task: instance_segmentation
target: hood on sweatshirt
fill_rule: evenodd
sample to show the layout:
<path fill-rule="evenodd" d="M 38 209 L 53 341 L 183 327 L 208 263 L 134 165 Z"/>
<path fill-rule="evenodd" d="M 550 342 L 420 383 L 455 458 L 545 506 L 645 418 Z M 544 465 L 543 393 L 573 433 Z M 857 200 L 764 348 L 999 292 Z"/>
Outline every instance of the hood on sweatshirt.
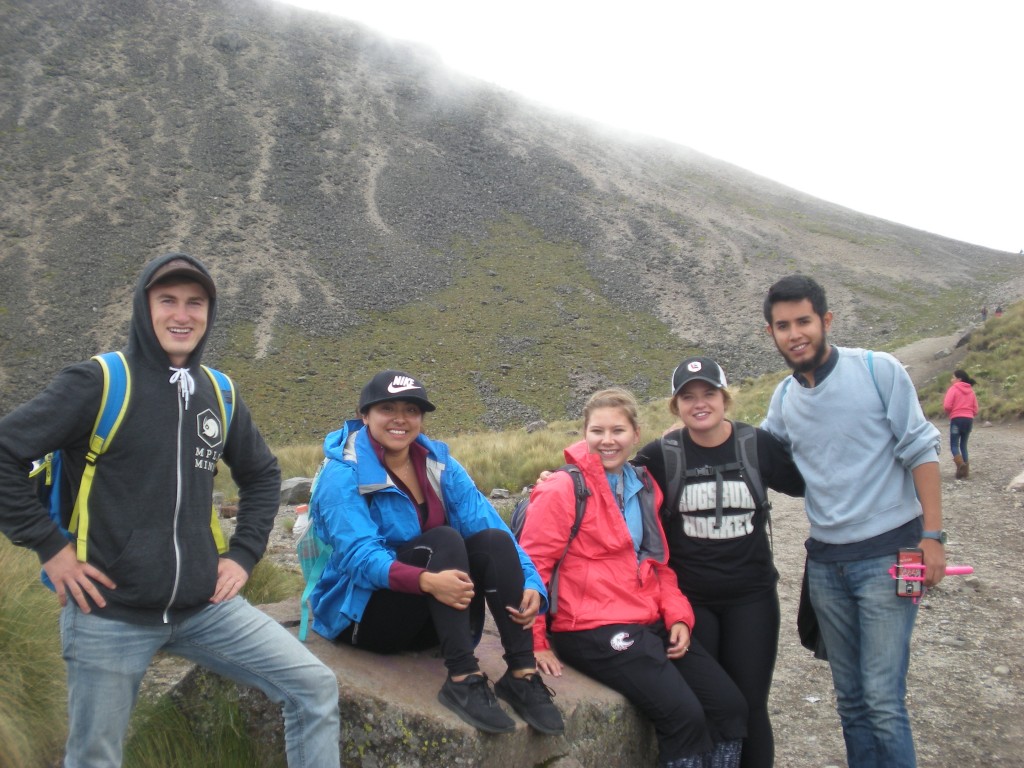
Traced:
<path fill-rule="evenodd" d="M 210 287 L 214 284 L 209 272 L 203 263 L 194 257 L 183 252 L 171 252 L 151 260 L 143 269 L 138 279 L 133 296 L 133 308 L 127 348 L 127 352 L 138 356 L 159 369 L 171 368 L 170 358 L 158 339 L 152 323 L 147 286 L 156 272 L 167 263 L 176 260 L 182 260 L 189 263 L 208 279 Z M 185 367 L 194 369 L 199 365 L 216 316 L 216 301 L 215 292 L 209 295 L 209 304 L 206 331 L 190 355 Z"/>

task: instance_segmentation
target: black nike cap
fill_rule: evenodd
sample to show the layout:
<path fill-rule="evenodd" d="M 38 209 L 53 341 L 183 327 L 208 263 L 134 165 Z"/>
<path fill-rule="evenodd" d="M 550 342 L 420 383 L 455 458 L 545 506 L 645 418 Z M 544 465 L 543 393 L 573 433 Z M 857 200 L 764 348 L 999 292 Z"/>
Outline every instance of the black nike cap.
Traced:
<path fill-rule="evenodd" d="M 359 412 L 365 414 L 371 406 L 383 402 L 401 400 L 415 403 L 425 412 L 430 412 L 436 410 L 435 406 L 429 401 L 426 390 L 420 382 L 406 373 L 394 370 L 388 370 L 376 374 L 362 390 L 359 401 Z"/>

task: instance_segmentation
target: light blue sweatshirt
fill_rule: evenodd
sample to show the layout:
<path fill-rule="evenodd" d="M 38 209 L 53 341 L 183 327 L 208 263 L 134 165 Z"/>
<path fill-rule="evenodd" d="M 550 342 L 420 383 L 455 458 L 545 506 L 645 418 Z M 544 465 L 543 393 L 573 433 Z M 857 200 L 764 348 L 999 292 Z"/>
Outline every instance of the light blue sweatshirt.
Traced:
<path fill-rule="evenodd" d="M 840 356 L 834 369 L 813 388 L 803 387 L 790 376 L 776 388 L 762 427 L 779 438 L 790 450 L 806 484 L 805 507 L 812 539 L 831 544 L 846 544 L 862 541 L 899 527 L 922 514 L 911 471 L 921 464 L 938 461 L 940 431 L 925 419 L 912 381 L 897 359 L 886 353 L 834 346 L 833 353 Z"/>

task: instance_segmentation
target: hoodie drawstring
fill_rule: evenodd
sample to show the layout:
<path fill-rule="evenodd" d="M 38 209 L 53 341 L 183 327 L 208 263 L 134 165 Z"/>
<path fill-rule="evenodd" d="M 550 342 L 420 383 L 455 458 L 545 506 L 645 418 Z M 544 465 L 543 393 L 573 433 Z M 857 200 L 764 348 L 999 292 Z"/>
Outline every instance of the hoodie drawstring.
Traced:
<path fill-rule="evenodd" d="M 185 410 L 188 409 L 190 395 L 194 394 L 195 390 L 195 382 L 188 368 L 181 368 L 169 367 L 173 373 L 169 380 L 169 383 L 178 385 L 179 392 L 184 401 Z"/>

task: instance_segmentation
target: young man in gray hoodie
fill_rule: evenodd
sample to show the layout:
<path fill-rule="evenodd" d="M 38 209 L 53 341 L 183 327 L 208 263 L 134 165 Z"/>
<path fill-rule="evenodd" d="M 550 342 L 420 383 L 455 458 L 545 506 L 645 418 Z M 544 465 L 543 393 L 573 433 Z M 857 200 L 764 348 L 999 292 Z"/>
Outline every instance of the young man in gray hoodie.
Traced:
<path fill-rule="evenodd" d="M 287 631 L 238 595 L 265 549 L 279 504 L 280 470 L 242 399 L 235 394 L 230 425 L 222 424 L 219 389 L 199 365 L 216 313 L 216 288 L 208 271 L 195 257 L 173 252 L 148 263 L 135 288 L 128 345 L 123 352 L 130 379 L 128 407 L 108 450 L 98 458 L 88 500 L 87 534 L 78 545 L 68 541 L 40 503 L 28 475 L 32 460 L 60 448 L 66 485 L 72 498 L 79 488 L 105 385 L 100 364 L 93 359 L 62 370 L 44 391 L 0 420 L 0 529 L 14 544 L 35 550 L 62 606 L 60 628 L 68 679 L 69 727 L 64 768 L 121 766 L 124 735 L 143 675 L 157 650 L 181 656 L 237 682 L 258 688 L 283 707 L 288 766 L 336 767 L 340 762 L 337 677 Z M 236 530 L 224 552 L 219 554 L 211 522 L 214 468 L 220 458 L 229 467 L 240 494 Z M 71 515 L 70 500 L 62 511 L 65 526 Z"/>

